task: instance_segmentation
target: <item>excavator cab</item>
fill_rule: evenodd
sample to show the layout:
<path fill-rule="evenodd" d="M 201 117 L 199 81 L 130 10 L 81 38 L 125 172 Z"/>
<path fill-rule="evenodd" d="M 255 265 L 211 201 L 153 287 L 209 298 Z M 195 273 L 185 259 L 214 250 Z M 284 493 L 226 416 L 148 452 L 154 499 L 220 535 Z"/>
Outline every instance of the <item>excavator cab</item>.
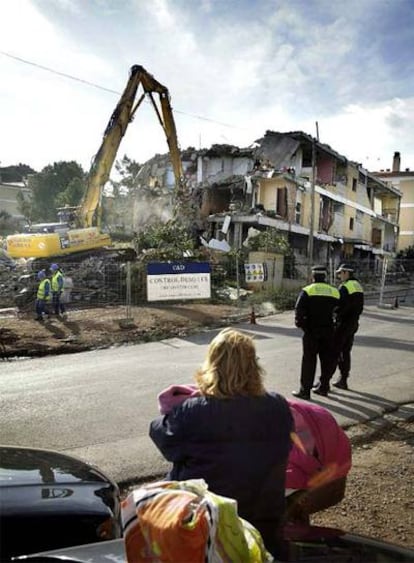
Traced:
<path fill-rule="evenodd" d="M 79 206 L 73 207 L 75 206 L 69 207 L 71 206 L 64 206 L 66 207 L 58 208 L 57 212 L 58 218 L 60 223 L 69 225 L 73 228 L 76 226 L 78 214 L 79 214 Z"/>

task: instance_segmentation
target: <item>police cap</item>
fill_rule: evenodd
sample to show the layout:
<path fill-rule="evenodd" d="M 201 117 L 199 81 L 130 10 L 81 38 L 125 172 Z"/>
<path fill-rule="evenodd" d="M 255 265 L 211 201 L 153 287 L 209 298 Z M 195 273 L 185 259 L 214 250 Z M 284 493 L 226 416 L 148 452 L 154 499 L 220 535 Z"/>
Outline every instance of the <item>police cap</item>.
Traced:
<path fill-rule="evenodd" d="M 354 271 L 354 267 L 353 269 L 352 265 L 346 263 L 342 263 L 336 271 L 335 273 L 338 274 L 341 272 L 348 272 L 353 273 Z"/>
<path fill-rule="evenodd" d="M 312 273 L 318 275 L 325 275 L 327 274 L 327 270 L 325 266 L 323 265 L 316 265 L 312 267 Z"/>

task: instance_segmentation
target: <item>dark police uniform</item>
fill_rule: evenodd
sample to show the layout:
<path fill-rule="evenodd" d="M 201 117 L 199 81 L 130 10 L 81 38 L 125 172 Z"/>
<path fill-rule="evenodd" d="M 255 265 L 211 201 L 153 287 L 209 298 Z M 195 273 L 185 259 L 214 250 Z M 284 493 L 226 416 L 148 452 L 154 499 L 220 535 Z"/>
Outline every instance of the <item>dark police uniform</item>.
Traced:
<path fill-rule="evenodd" d="M 359 318 L 364 306 L 364 298 L 363 289 L 358 280 L 352 276 L 339 286 L 340 300 L 339 308 L 337 314 L 335 337 L 335 342 L 337 354 L 337 365 L 341 374 L 339 380 L 333 385 L 346 389 L 351 366 L 351 352 L 354 340 L 354 336 L 359 327 Z"/>
<path fill-rule="evenodd" d="M 298 297 L 295 307 L 295 325 L 303 329 L 303 352 L 300 385 L 300 391 L 293 394 L 304 399 L 310 399 L 310 392 L 314 381 L 318 355 L 321 363 L 321 376 L 320 391 L 325 395 L 329 389 L 329 381 L 335 361 L 334 342 L 334 313 L 339 304 L 340 296 L 338 289 L 325 282 L 317 281 L 303 288 Z M 323 277 L 324 273 L 313 269 L 316 280 L 318 275 Z"/>

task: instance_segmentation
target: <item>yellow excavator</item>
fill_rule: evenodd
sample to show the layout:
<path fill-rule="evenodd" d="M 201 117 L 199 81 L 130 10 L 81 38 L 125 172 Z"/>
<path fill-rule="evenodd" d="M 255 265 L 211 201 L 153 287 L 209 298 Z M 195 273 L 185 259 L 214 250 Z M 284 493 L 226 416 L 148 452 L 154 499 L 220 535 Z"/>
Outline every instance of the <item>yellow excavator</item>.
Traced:
<path fill-rule="evenodd" d="M 101 223 L 102 207 L 101 202 L 103 189 L 110 176 L 111 170 L 122 139 L 139 106 L 147 96 L 150 100 L 166 136 L 175 179 L 175 216 L 178 209 L 182 217 L 189 209 L 189 196 L 186 192 L 180 153 L 168 89 L 159 82 L 141 66 L 135 64 L 130 70 L 130 76 L 124 91 L 107 125 L 100 148 L 93 160 L 87 179 L 87 185 L 83 199 L 79 207 L 65 208 L 60 209 L 58 214 L 59 222 L 53 223 L 34 224 L 25 228 L 26 232 L 8 236 L 6 240 L 6 249 L 11 258 L 38 258 L 49 259 L 82 252 L 100 249 L 111 245 L 111 237 L 101 231 Z M 140 85 L 143 91 L 137 100 Z M 158 104 L 155 96 L 158 95 Z"/>

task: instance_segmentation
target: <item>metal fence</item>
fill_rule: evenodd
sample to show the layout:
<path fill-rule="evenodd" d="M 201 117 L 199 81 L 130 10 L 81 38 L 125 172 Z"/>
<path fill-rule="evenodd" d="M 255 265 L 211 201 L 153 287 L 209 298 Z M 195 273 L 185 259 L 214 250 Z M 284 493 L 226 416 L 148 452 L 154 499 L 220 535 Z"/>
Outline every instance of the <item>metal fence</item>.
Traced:
<path fill-rule="evenodd" d="M 367 302 L 376 303 L 380 305 L 405 303 L 414 305 L 414 259 L 400 259 L 381 256 L 373 259 L 353 260 L 345 261 L 354 268 L 354 273 L 364 288 L 365 297 Z M 309 262 L 305 259 L 301 260 L 296 259 L 287 266 L 285 262 L 285 271 L 284 284 L 290 279 L 304 284 L 308 282 L 307 272 L 309 271 Z M 335 273 L 341 262 L 331 260 L 326 264 L 328 275 L 328 281 L 334 285 L 338 285 L 338 280 Z"/>
<path fill-rule="evenodd" d="M 271 259 L 263 262 L 263 269 L 254 281 L 246 275 L 248 260 L 231 256 L 223 256 L 211 263 L 211 277 L 212 299 L 216 301 L 226 299 L 232 300 L 245 299 L 246 294 L 254 293 L 259 301 L 261 296 L 265 299 L 280 291 L 291 292 L 294 296 L 300 287 L 308 283 L 308 262 L 304 260 L 287 260 L 273 264 Z M 139 262 L 100 264 L 99 267 L 87 268 L 83 265 L 65 265 L 65 273 L 73 279 L 73 286 L 71 300 L 73 304 L 92 305 L 129 305 L 138 306 L 147 303 L 146 278 L 146 265 Z M 368 300 L 380 303 L 394 302 L 397 296 L 402 303 L 414 298 L 414 260 L 392 259 L 384 258 L 371 261 L 350 262 L 355 269 L 355 275 L 362 283 Z M 329 274 L 329 281 L 334 284 L 338 283 L 335 272 L 340 262 L 326 264 Z"/>
<path fill-rule="evenodd" d="M 248 259 L 223 254 L 211 262 L 211 285 L 213 302 L 226 300 L 236 302 L 250 299 L 257 303 L 261 300 L 275 300 L 280 292 L 288 297 L 281 301 L 283 307 L 289 308 L 293 303 L 299 289 L 308 283 L 309 262 L 305 259 L 293 258 L 276 261 L 272 258 L 266 259 L 261 265 L 257 263 L 258 273 L 255 280 L 247 275 L 249 264 Z M 96 258 L 74 263 L 65 263 L 62 267 L 66 280 L 65 296 L 71 308 L 79 308 L 114 305 L 141 306 L 148 304 L 146 282 L 146 265 L 141 262 L 119 262 Z M 382 259 L 352 262 L 356 276 L 362 282 L 367 300 L 379 304 L 414 304 L 414 259 Z M 12 306 L 16 296 L 22 293 L 24 297 L 20 300 L 19 309 L 30 308 L 34 300 L 37 283 L 34 274 L 25 277 L 21 283 L 13 282 L 14 293 L 10 297 L 10 303 L 3 302 L 3 306 Z M 331 283 L 337 284 L 335 272 L 340 263 L 331 261 L 327 266 Z M 161 304 L 167 306 L 174 302 L 170 301 Z"/>

